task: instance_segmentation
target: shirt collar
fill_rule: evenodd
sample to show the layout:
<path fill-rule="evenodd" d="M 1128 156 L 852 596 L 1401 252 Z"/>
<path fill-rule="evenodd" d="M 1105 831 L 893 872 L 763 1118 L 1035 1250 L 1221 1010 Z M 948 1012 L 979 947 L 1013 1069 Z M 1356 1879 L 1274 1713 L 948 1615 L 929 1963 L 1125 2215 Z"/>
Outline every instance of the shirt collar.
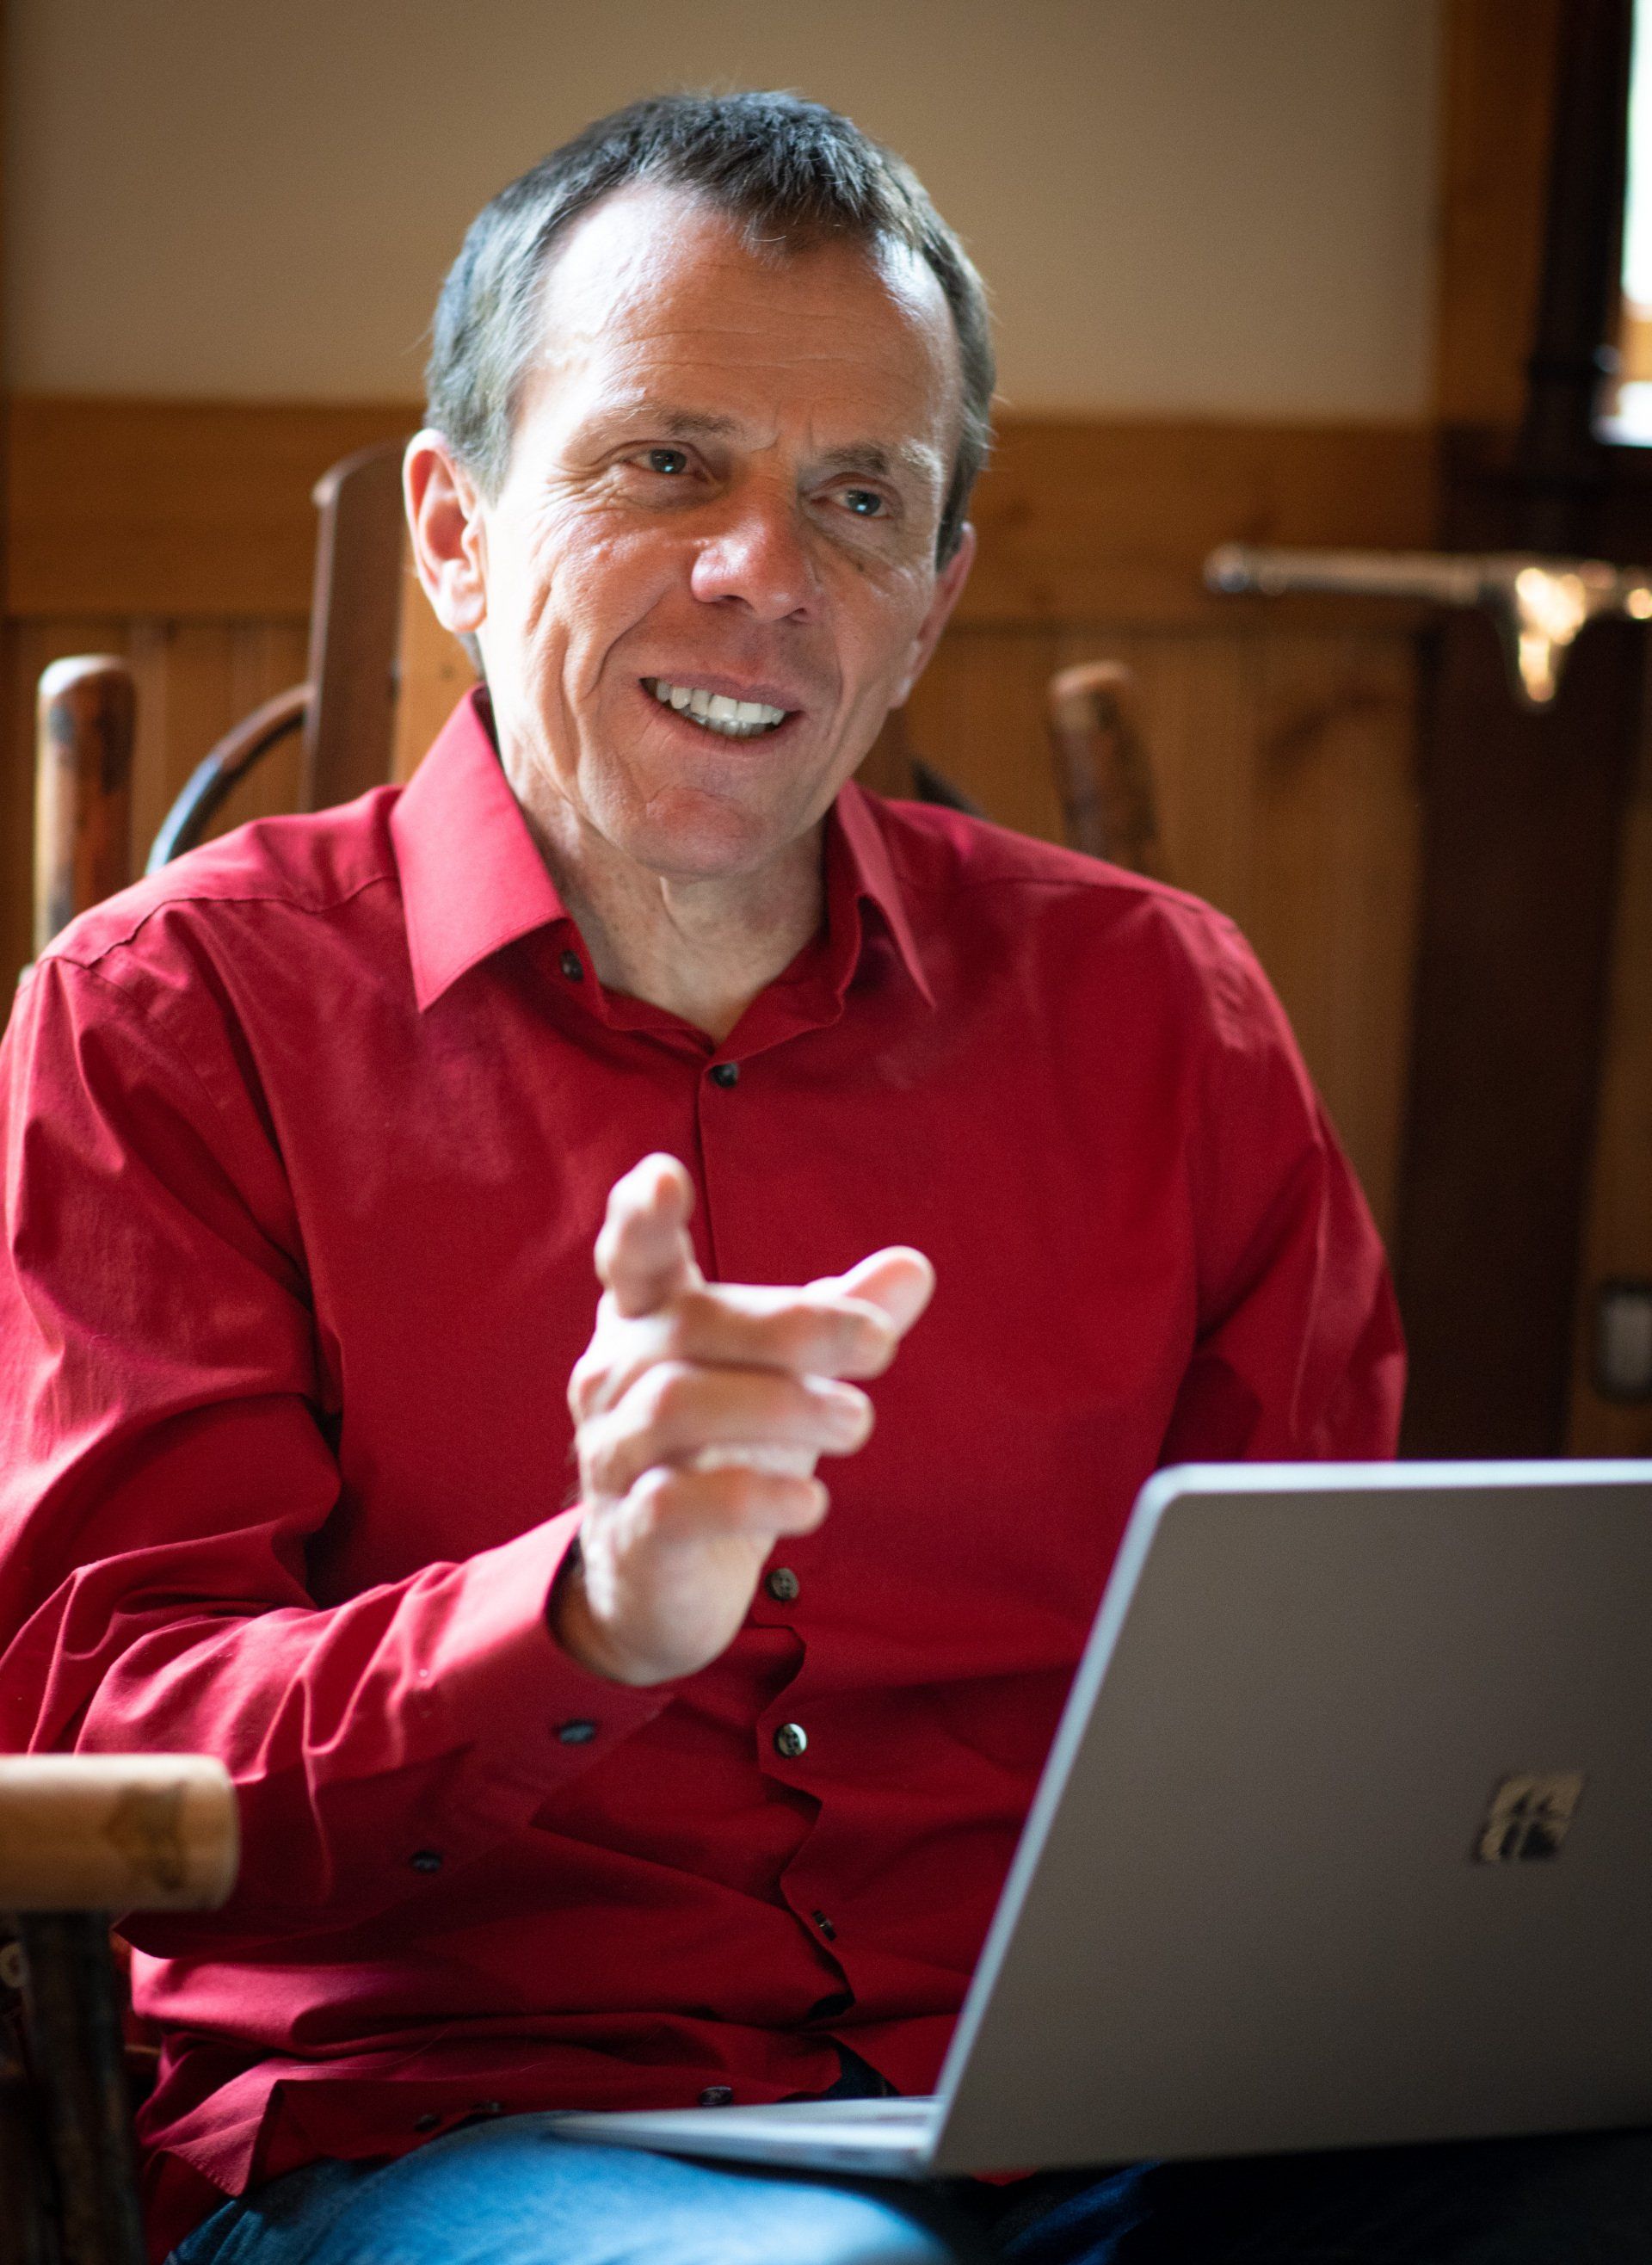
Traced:
<path fill-rule="evenodd" d="M 389 823 L 402 888 L 417 1003 L 422 1013 L 462 974 L 499 949 L 568 914 L 499 763 L 488 724 L 485 690 L 473 688 L 450 717 L 395 806 Z"/>
<path fill-rule="evenodd" d="M 461 702 L 396 804 L 389 824 L 401 882 L 417 1003 L 422 1013 L 472 966 L 513 942 L 557 920 L 571 919 L 501 767 L 491 732 L 485 689 L 477 686 Z M 827 915 L 846 982 L 861 957 L 861 905 L 875 907 L 912 982 L 931 1009 L 935 1003 L 882 831 L 866 795 L 851 782 L 841 790 L 827 827 Z"/>
<path fill-rule="evenodd" d="M 908 978 L 931 1009 L 936 1001 L 924 967 L 884 837 L 866 793 L 852 780 L 840 790 L 829 824 L 827 855 L 827 901 L 829 923 L 836 927 L 839 904 L 846 898 L 857 912 L 862 903 L 870 903 L 882 919 Z"/>

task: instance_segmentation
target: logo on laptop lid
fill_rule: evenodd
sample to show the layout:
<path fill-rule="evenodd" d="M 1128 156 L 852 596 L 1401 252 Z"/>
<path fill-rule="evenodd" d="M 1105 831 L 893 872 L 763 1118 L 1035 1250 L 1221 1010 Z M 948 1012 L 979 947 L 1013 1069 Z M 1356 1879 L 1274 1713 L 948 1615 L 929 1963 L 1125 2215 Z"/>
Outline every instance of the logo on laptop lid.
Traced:
<path fill-rule="evenodd" d="M 1553 1860 L 1559 1854 L 1580 1801 L 1585 1781 L 1583 1773 L 1515 1775 L 1503 1780 L 1495 1789 L 1475 1842 L 1474 1861 L 1489 1863 Z"/>

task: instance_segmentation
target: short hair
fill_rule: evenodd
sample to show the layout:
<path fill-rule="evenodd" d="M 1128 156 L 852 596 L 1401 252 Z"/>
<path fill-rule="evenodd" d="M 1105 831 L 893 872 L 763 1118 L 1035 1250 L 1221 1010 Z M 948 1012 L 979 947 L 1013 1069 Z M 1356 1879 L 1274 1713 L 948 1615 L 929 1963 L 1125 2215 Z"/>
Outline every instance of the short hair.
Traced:
<path fill-rule="evenodd" d="M 750 245 L 804 251 L 838 239 L 869 248 L 905 247 L 928 266 L 944 294 L 958 342 L 962 378 L 962 430 L 940 521 L 936 563 L 945 564 L 959 543 L 971 494 L 990 448 L 994 367 L 985 287 L 957 237 L 941 219 L 911 167 L 838 113 L 787 92 L 660 95 L 638 100 L 586 127 L 498 193 L 476 218 L 439 296 L 426 375 L 427 417 L 487 496 L 496 495 L 506 474 L 521 384 L 537 344 L 541 286 L 551 250 L 578 219 L 621 186 L 641 181 L 689 189 L 741 224 Z"/>

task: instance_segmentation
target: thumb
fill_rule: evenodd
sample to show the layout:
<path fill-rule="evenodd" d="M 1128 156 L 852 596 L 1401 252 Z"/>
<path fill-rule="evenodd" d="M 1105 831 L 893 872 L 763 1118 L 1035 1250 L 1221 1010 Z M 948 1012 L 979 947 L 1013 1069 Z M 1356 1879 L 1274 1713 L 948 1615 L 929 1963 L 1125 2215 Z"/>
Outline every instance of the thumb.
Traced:
<path fill-rule="evenodd" d="M 898 1336 L 903 1336 L 918 1320 L 929 1302 L 936 1282 L 933 1265 L 923 1254 L 909 1247 L 893 1246 L 873 1254 L 836 1279 L 833 1285 L 835 1294 L 863 1300 L 878 1307 L 888 1317 Z"/>
<path fill-rule="evenodd" d="M 694 1204 L 694 1186 L 686 1168 L 676 1158 L 658 1152 L 645 1157 L 614 1184 L 595 1248 L 595 1271 L 622 1317 L 631 1318 L 650 1315 L 701 1278 L 686 1226 Z"/>

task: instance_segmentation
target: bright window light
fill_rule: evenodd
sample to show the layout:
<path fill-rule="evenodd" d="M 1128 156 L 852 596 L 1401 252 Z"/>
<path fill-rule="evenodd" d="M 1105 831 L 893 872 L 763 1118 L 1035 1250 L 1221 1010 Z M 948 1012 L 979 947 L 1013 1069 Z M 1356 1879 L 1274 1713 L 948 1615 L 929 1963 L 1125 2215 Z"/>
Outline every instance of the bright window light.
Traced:
<path fill-rule="evenodd" d="M 1648 0 L 1635 0 L 1628 132 L 1627 171 L 1618 346 L 1620 362 L 1615 381 L 1605 392 L 1598 428 L 1603 440 L 1634 445 L 1652 445 L 1652 26 Z"/>

